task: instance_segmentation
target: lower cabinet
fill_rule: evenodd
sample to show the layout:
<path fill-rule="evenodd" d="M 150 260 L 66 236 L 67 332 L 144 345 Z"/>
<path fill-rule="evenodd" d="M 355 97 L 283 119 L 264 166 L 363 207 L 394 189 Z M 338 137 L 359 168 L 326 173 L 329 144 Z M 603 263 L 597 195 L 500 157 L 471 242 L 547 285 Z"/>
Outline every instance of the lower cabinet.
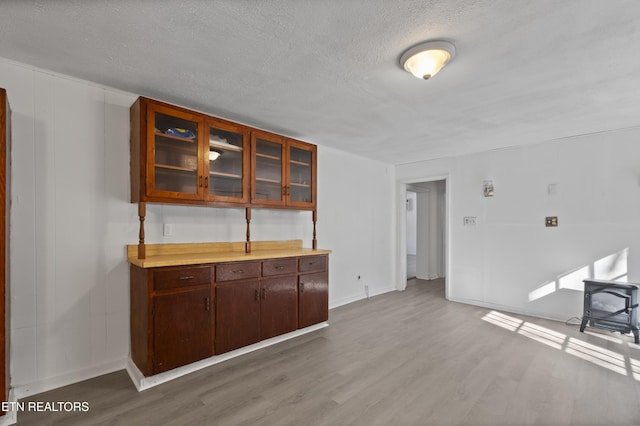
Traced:
<path fill-rule="evenodd" d="M 216 332 L 215 353 L 219 354 L 243 347 L 260 341 L 296 330 L 298 325 L 297 259 L 277 259 L 264 261 L 256 268 L 253 262 L 236 262 L 218 265 L 216 269 Z M 229 280 L 240 274 L 244 277 L 248 274 L 255 275 L 255 279 L 245 280 Z M 229 271 L 237 271 L 230 275 Z"/>
<path fill-rule="evenodd" d="M 262 283 L 261 294 L 260 336 L 262 340 L 266 339 L 293 331 L 298 328 L 297 283 L 297 275 L 264 279 Z"/>
<path fill-rule="evenodd" d="M 298 328 L 302 328 L 328 320 L 328 275 L 326 271 L 317 273 L 300 275 L 299 280 L 299 305 Z"/>
<path fill-rule="evenodd" d="M 210 288 L 171 294 L 158 295 L 154 297 L 154 313 L 153 317 L 154 343 L 153 366 L 154 373 L 159 373 L 209 357 L 213 354 L 212 345 L 212 325 L 211 292 Z"/>
<path fill-rule="evenodd" d="M 328 256 L 308 256 L 310 257 L 299 258 L 299 265 L 298 302 L 299 306 L 298 327 L 302 328 L 328 320 Z"/>
<path fill-rule="evenodd" d="M 145 376 L 156 374 L 209 357 L 213 355 L 213 321 L 215 320 L 212 301 L 213 292 L 211 266 L 185 267 L 172 267 L 143 269 L 131 264 L 130 269 L 131 337 L 131 358 Z"/>
<path fill-rule="evenodd" d="M 131 358 L 145 376 L 153 375 L 206 358 L 234 350 L 273 337 L 326 321 L 328 317 L 328 259 L 326 255 L 231 262 L 192 266 L 144 268 L 130 265 L 131 305 Z"/>
<path fill-rule="evenodd" d="M 260 303 L 259 299 L 260 287 L 260 281 L 256 280 L 224 283 L 216 287 L 216 328 L 215 351 L 218 354 L 226 352 L 258 342 L 260 338 Z"/>

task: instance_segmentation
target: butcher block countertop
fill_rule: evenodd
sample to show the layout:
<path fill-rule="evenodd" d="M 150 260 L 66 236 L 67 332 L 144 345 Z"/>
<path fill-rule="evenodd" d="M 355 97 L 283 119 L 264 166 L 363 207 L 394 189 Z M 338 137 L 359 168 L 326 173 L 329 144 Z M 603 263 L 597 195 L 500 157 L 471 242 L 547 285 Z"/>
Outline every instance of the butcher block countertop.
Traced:
<path fill-rule="evenodd" d="M 288 241 L 256 241 L 251 243 L 251 253 L 245 253 L 245 242 L 189 243 L 167 244 L 146 244 L 146 259 L 138 259 L 138 245 L 127 245 L 128 262 L 142 268 L 146 268 L 228 262 L 304 256 L 323 255 L 331 254 L 331 250 L 302 248 L 302 240 L 290 240 Z"/>

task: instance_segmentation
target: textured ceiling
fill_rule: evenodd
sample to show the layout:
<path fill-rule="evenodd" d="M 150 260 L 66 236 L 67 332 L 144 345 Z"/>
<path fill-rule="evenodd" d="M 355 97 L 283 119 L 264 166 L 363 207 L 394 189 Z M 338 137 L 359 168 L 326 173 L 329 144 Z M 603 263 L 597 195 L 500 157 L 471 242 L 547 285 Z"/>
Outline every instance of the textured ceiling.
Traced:
<path fill-rule="evenodd" d="M 640 125 L 640 0 L 272 0 L 172 1 L 0 0 L 0 56 L 5 58 L 177 104 L 294 137 L 386 162 L 397 164 Z M 423 40 L 446 39 L 456 44 L 457 57 L 435 78 L 424 82 L 403 71 L 397 61 L 404 50 Z"/>

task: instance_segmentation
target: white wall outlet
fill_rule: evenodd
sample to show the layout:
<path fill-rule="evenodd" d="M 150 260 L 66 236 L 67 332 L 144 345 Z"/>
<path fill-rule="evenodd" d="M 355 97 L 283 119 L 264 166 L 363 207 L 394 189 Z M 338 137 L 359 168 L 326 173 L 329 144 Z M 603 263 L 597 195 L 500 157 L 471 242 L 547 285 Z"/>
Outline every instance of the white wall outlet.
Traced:
<path fill-rule="evenodd" d="M 476 217 L 465 217 L 464 216 L 463 221 L 464 226 L 476 226 Z"/>
<path fill-rule="evenodd" d="M 173 228 L 172 224 L 163 224 L 163 236 L 167 237 L 173 235 Z"/>
<path fill-rule="evenodd" d="M 370 286 L 366 285 L 364 287 L 366 298 L 369 298 L 369 287 Z"/>

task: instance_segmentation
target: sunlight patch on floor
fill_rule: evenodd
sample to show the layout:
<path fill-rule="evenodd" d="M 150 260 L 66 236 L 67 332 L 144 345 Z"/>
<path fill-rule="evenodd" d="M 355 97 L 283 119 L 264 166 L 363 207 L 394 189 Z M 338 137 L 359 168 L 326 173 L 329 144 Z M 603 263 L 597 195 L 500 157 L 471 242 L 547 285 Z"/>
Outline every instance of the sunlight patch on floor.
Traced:
<path fill-rule="evenodd" d="M 564 334 L 530 322 L 526 322 L 517 318 L 495 311 L 491 311 L 481 318 L 487 322 L 558 350 L 562 350 L 566 353 L 572 355 L 596 365 L 625 376 L 630 376 L 640 382 L 640 361 L 573 337 L 568 337 Z M 624 340 L 596 333 L 587 332 L 587 334 L 618 344 L 622 344 Z"/>

